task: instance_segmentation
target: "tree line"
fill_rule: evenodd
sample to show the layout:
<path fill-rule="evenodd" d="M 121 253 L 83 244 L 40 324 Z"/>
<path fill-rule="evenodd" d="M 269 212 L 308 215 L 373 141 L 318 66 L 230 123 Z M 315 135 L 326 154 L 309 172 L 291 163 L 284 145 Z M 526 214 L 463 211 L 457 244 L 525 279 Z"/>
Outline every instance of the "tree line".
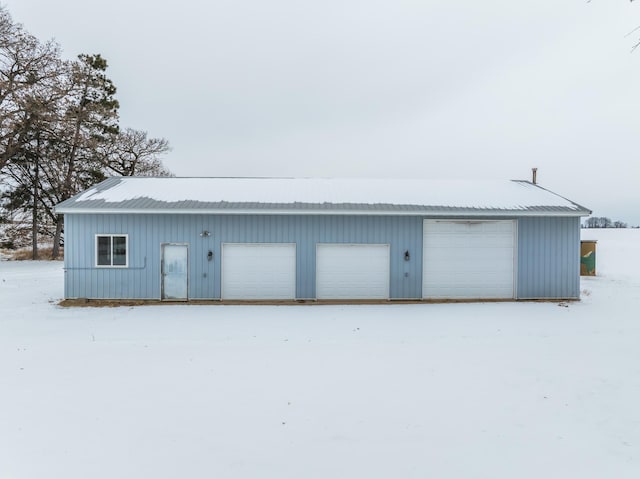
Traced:
<path fill-rule="evenodd" d="M 60 45 L 53 41 L 42 42 L 13 20 L 6 8 L 0 5 L 0 223 L 10 224 L 28 227 L 34 260 L 38 255 L 38 242 L 43 240 L 53 244 L 53 259 L 58 257 L 64 229 L 63 220 L 52 211 L 55 205 L 109 176 L 169 176 L 170 172 L 162 165 L 161 156 L 169 151 L 169 142 L 163 138 L 151 138 L 146 131 L 120 127 L 115 85 L 107 76 L 107 61 L 99 54 L 82 54 L 72 60 L 62 59 Z M 9 244 L 18 240 L 19 227 L 10 233 Z"/>
<path fill-rule="evenodd" d="M 583 224 L 583 228 L 626 228 L 628 227 L 627 223 L 620 221 L 613 221 L 607 217 L 589 217 Z"/>

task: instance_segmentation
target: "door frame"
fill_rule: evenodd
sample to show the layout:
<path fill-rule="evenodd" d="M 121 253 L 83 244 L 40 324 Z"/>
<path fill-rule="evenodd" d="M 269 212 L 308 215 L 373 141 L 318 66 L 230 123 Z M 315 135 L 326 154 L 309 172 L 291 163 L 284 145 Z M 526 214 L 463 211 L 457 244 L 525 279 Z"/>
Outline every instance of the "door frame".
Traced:
<path fill-rule="evenodd" d="M 189 301 L 190 285 L 190 243 L 165 242 L 160 244 L 160 301 Z M 187 256 L 187 270 L 186 274 L 187 286 L 187 291 L 186 298 L 182 299 L 183 298 L 178 299 L 172 298 L 168 299 L 164 298 L 164 246 L 183 246 L 186 248 Z"/>

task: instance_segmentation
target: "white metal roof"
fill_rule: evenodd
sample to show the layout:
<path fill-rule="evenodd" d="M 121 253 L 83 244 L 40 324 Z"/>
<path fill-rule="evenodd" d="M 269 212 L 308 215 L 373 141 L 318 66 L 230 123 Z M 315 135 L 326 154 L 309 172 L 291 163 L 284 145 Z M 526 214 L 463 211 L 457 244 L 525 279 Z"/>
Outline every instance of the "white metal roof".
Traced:
<path fill-rule="evenodd" d="M 590 214 L 589 210 L 537 185 L 524 181 L 389 179 L 266 178 L 180 178 L 116 177 L 107 180 L 63 202 L 56 207 L 57 213 L 220 213 L 230 214 L 247 213 L 308 214 L 382 214 L 477 215 L 516 214 L 584 216 Z"/>

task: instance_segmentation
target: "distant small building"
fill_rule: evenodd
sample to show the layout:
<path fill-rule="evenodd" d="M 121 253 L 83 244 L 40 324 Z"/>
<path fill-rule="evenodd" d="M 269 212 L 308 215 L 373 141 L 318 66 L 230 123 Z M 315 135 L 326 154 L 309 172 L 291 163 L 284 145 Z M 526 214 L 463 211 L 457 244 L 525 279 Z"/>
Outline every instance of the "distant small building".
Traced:
<path fill-rule="evenodd" d="M 65 298 L 176 300 L 328 300 L 569 299 L 579 298 L 580 248 L 580 217 L 589 215 L 591 211 L 541 187 L 526 181 L 446 181 L 365 179 L 192 178 L 154 178 L 120 177 L 109 179 L 57 205 L 56 212 L 65 215 Z"/>

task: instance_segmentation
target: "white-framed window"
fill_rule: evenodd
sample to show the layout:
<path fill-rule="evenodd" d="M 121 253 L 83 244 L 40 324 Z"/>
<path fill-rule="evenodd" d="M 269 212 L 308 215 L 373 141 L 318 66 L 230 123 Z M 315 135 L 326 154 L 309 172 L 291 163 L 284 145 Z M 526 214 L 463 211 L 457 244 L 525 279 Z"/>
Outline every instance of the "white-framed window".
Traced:
<path fill-rule="evenodd" d="M 96 267 L 119 267 L 124 268 L 128 267 L 128 235 L 124 234 L 96 234 Z"/>

